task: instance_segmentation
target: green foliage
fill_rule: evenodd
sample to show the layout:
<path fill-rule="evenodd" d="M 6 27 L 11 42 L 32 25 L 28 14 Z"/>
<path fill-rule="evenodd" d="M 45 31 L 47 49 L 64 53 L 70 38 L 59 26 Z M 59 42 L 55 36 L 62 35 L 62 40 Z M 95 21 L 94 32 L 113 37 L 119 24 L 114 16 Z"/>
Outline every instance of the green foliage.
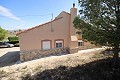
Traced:
<path fill-rule="evenodd" d="M 14 44 L 19 43 L 19 40 L 17 36 L 13 36 L 15 37 L 8 37 L 9 43 Z"/>
<path fill-rule="evenodd" d="M 80 17 L 76 17 L 74 22 L 75 28 L 83 30 L 82 31 L 82 35 L 83 33 L 82 37 L 85 39 L 86 39 L 92 43 L 96 44 L 97 46 L 97 44 L 106 45 L 107 38 L 104 36 L 102 36 L 107 34 L 103 33 L 104 31 L 105 30 L 101 30 L 97 28 L 96 27 L 91 25 L 92 24 L 87 23 L 80 19 Z"/>
<path fill-rule="evenodd" d="M 120 42 L 120 0 L 78 0 L 79 2 L 80 7 L 81 7 L 79 11 L 80 13 L 81 14 L 77 17 L 75 19 L 73 23 L 74 23 L 74 27 L 78 29 L 81 29 L 82 31 L 83 38 L 86 39 L 91 42 L 95 44 L 106 45 L 108 45 L 114 47 L 119 48 Z"/>
<path fill-rule="evenodd" d="M 0 26 L 0 41 L 1 41 L 7 37 L 7 32 L 4 28 L 3 30 Z"/>
<path fill-rule="evenodd" d="M 11 41 L 18 41 L 19 40 L 18 37 L 14 36 L 15 37 L 8 37 L 8 40 Z"/>

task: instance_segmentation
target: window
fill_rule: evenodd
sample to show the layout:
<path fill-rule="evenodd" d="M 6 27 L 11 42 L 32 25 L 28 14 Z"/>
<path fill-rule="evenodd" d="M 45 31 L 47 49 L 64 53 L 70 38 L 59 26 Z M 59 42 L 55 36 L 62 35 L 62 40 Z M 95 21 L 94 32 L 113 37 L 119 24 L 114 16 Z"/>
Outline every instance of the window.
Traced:
<path fill-rule="evenodd" d="M 61 48 L 62 47 L 62 43 L 56 43 L 56 48 Z"/>
<path fill-rule="evenodd" d="M 78 41 L 78 46 L 83 46 L 83 41 L 81 40 Z"/>
<path fill-rule="evenodd" d="M 55 41 L 55 43 L 56 46 L 54 47 L 58 48 L 62 48 L 63 46 L 63 41 L 62 40 L 59 40 Z"/>
<path fill-rule="evenodd" d="M 83 46 L 83 42 L 78 42 L 78 46 Z"/>
<path fill-rule="evenodd" d="M 43 40 L 42 43 L 42 49 L 45 50 L 52 48 L 51 47 L 51 41 L 49 40 Z"/>

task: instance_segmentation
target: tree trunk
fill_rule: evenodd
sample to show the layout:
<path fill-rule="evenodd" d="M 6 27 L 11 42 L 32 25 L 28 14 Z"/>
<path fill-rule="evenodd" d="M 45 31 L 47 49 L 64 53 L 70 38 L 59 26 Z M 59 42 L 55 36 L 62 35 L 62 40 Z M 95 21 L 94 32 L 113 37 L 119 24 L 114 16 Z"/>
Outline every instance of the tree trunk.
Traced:
<path fill-rule="evenodd" d="M 114 49 L 114 56 L 113 57 L 115 60 L 119 58 L 119 53 L 118 55 L 119 51 L 118 49 Z"/>
<path fill-rule="evenodd" d="M 117 75 L 119 67 L 119 45 L 117 46 L 115 46 L 113 50 L 114 51 L 113 60 L 112 67 L 113 65 L 112 69 L 114 74 L 113 75 L 114 79 L 117 80 L 118 80 L 118 76 Z"/>
<path fill-rule="evenodd" d="M 114 51 L 113 59 L 113 68 L 116 69 L 118 68 L 119 54 L 119 45 L 115 46 L 116 47 L 112 50 Z"/>

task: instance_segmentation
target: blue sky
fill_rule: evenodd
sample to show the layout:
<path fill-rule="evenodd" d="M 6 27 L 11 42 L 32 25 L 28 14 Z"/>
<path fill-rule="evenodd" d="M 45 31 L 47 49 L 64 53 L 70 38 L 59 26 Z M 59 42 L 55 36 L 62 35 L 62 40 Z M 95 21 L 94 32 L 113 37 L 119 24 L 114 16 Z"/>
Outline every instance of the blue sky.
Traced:
<path fill-rule="evenodd" d="M 78 7 L 78 3 L 77 1 L 79 0 L 0 0 L 0 26 L 3 26 L 1 27 L 8 30 L 21 29 L 26 29 L 37 25 L 40 24 L 50 21 L 52 17 L 52 12 L 53 14 L 53 18 L 57 16 L 60 12 L 64 11 L 69 12 L 71 7 L 74 2 L 76 3 L 76 7 Z"/>

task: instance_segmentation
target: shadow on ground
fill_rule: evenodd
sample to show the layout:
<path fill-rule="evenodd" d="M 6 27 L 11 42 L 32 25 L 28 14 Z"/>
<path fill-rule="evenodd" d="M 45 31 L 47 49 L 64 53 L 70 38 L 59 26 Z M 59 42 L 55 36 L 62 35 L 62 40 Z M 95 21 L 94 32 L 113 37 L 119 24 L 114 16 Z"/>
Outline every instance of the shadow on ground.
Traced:
<path fill-rule="evenodd" d="M 14 64 L 18 61 L 20 60 L 20 51 L 12 51 L 14 52 L 9 52 L 4 55 L 0 57 L 0 67 L 9 66 Z"/>
<path fill-rule="evenodd" d="M 115 70 L 114 68 L 113 70 L 112 59 L 110 58 L 107 59 L 99 60 L 85 64 L 80 66 L 79 64 L 77 67 L 69 67 L 61 66 L 57 68 L 43 71 L 44 72 L 40 72 L 34 75 L 34 76 L 27 75 L 21 79 L 24 80 L 120 80 L 120 59 L 118 65 L 119 66 L 118 69 Z"/>

